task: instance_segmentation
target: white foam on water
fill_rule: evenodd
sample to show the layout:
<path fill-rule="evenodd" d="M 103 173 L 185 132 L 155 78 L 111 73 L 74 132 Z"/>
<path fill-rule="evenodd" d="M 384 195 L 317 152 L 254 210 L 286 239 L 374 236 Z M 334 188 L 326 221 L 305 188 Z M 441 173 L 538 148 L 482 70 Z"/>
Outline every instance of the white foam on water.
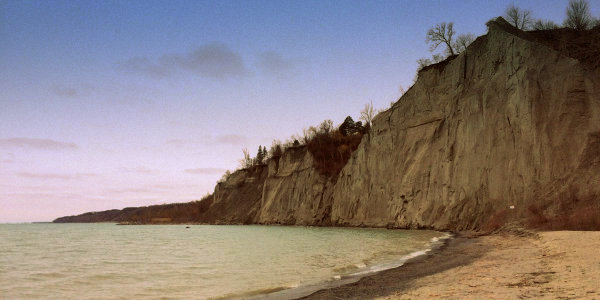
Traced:
<path fill-rule="evenodd" d="M 426 254 L 432 250 L 441 246 L 447 239 L 452 238 L 452 235 L 448 233 L 443 233 L 445 234 L 439 237 L 435 237 L 431 238 L 428 248 L 412 252 L 401 257 L 393 262 L 385 263 L 367 267 L 365 264 L 365 269 L 350 274 L 350 276 L 363 276 L 365 275 L 399 267 L 405 264 L 409 260 Z"/>
<path fill-rule="evenodd" d="M 361 278 L 382 271 L 399 267 L 403 265 L 409 260 L 420 256 L 425 255 L 434 249 L 438 248 L 443 245 L 446 239 L 452 238 L 452 234 L 444 233 L 443 236 L 431 238 L 428 244 L 426 243 L 427 248 L 411 252 L 402 256 L 398 259 L 390 262 L 368 266 L 364 263 L 360 263 L 352 265 L 360 269 L 360 270 L 347 275 L 336 275 L 332 276 L 330 281 L 315 284 L 305 285 L 301 285 L 294 289 L 285 290 L 259 297 L 258 299 L 268 300 L 275 299 L 277 300 L 282 299 L 299 298 L 310 294 L 324 288 L 331 288 L 358 281 Z"/>

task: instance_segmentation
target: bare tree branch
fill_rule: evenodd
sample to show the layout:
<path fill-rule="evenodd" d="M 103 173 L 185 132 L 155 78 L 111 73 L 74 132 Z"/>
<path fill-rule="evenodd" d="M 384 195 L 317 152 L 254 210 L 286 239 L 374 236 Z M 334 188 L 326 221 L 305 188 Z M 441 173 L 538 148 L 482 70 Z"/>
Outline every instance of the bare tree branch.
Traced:
<path fill-rule="evenodd" d="M 457 37 L 455 42 L 454 44 L 454 48 L 458 54 L 462 52 L 475 40 L 475 36 L 474 35 L 469 33 L 470 34 L 462 34 Z"/>
<path fill-rule="evenodd" d="M 593 23 L 593 19 L 590 13 L 588 1 L 584 0 L 570 0 L 566 12 L 567 18 L 564 22 L 564 26 L 578 30 L 585 30 L 589 28 Z"/>
<path fill-rule="evenodd" d="M 531 15 L 531 10 L 524 10 L 517 7 L 511 4 L 505 11 L 505 16 L 508 22 L 517 28 L 521 30 L 525 30 L 529 29 L 533 22 Z"/>
<path fill-rule="evenodd" d="M 364 108 L 360 113 L 360 119 L 364 121 L 365 123 L 365 125 L 370 125 L 375 115 L 374 106 L 373 108 L 372 100 L 371 102 L 366 104 Z"/>
<path fill-rule="evenodd" d="M 550 30 L 559 28 L 559 26 L 557 24 L 550 20 L 544 20 L 538 19 L 540 20 L 536 20 L 532 27 L 534 31 L 535 30 Z"/>
<path fill-rule="evenodd" d="M 447 23 L 443 22 L 434 26 L 434 27 L 428 30 L 426 37 L 426 41 L 432 44 L 429 51 L 434 51 L 439 45 L 443 43 L 447 46 L 447 53 L 450 55 L 455 55 L 455 52 L 453 48 L 453 35 L 456 33 L 453 29 L 453 22 Z"/>
<path fill-rule="evenodd" d="M 240 167 L 243 169 L 251 167 L 253 165 L 253 161 L 251 157 L 250 156 L 249 152 L 246 147 L 242 149 L 243 155 L 243 157 L 240 161 L 239 159 Z"/>

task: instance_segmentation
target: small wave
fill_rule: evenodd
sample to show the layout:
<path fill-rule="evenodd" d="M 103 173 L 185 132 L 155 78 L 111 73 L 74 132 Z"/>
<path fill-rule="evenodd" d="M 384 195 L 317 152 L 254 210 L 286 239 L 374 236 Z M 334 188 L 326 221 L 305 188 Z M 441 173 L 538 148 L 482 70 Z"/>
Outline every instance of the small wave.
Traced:
<path fill-rule="evenodd" d="M 299 287 L 299 284 L 291 284 L 287 286 L 283 286 L 268 288 L 252 290 L 244 292 L 236 293 L 231 293 L 221 296 L 207 298 L 210 300 L 214 300 L 237 299 L 243 299 L 252 298 L 278 292 L 285 290 Z"/>
<path fill-rule="evenodd" d="M 362 276 L 378 272 L 385 270 L 399 267 L 403 265 L 409 260 L 426 254 L 434 249 L 439 247 L 446 239 L 452 238 L 452 234 L 445 233 L 444 235 L 439 237 L 435 237 L 430 240 L 430 244 L 428 248 L 412 252 L 401 257 L 397 260 L 393 262 L 376 265 L 371 266 L 361 271 L 350 274 L 350 276 Z"/>
<path fill-rule="evenodd" d="M 424 255 L 430 251 L 431 251 L 431 247 L 423 250 L 415 251 L 403 256 L 397 260 L 393 262 L 376 265 L 371 266 L 361 271 L 350 274 L 350 276 L 363 276 L 372 273 L 374 273 L 389 269 L 396 268 L 401 266 L 408 260 L 419 256 Z"/>
<path fill-rule="evenodd" d="M 368 266 L 364 263 L 356 263 L 358 264 L 354 264 L 342 267 L 336 268 L 333 269 L 334 272 L 344 274 L 351 273 L 357 269 L 362 269 L 367 267 Z"/>

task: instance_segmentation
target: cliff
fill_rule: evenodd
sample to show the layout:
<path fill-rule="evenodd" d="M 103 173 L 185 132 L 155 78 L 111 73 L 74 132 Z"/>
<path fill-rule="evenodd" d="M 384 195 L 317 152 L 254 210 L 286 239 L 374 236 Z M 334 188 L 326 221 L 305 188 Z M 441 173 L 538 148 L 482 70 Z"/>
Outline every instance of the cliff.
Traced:
<path fill-rule="evenodd" d="M 573 198 L 585 198 L 600 192 L 598 160 L 600 129 L 600 74 L 597 66 L 590 67 L 568 53 L 539 42 L 544 37 L 514 30 L 503 19 L 489 23 L 489 35 L 480 37 L 464 52 L 450 60 L 422 71 L 416 84 L 389 110 L 378 115 L 373 123 L 371 136 L 365 139 L 340 175 L 333 193 L 332 222 L 337 224 L 406 227 L 429 227 L 445 229 L 466 229 L 483 227 L 493 214 L 513 206 L 519 214 L 532 204 L 549 205 L 565 198 L 562 194 L 577 191 Z M 587 45 L 597 53 L 599 46 Z"/>
<path fill-rule="evenodd" d="M 255 223 L 270 224 L 274 223 L 283 224 L 314 225 L 330 225 L 331 195 L 332 182 L 328 177 L 319 173 L 313 166 L 313 157 L 305 147 L 290 148 L 278 159 L 270 160 L 268 166 L 268 176 L 264 185 L 260 206 L 260 210 L 255 219 Z"/>
<path fill-rule="evenodd" d="M 315 169 L 311 153 L 304 147 L 289 148 L 281 157 L 271 159 L 266 166 L 237 171 L 224 183 L 218 184 L 212 197 L 196 209 L 196 222 L 324 225 L 451 229 L 480 229 L 496 217 L 523 218 L 533 206 L 552 213 L 571 208 L 582 200 L 598 202 L 600 192 L 600 67 L 600 28 L 584 32 L 563 29 L 550 31 L 524 32 L 515 29 L 500 18 L 488 23 L 489 33 L 479 38 L 462 53 L 420 71 L 416 83 L 390 109 L 377 115 L 370 130 L 339 174 L 333 177 L 322 175 Z"/>

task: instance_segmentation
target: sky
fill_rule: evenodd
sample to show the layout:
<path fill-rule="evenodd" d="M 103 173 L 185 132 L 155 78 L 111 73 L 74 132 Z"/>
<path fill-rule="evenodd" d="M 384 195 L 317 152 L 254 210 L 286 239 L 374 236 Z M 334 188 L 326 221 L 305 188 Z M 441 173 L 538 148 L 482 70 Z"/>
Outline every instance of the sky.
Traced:
<path fill-rule="evenodd" d="M 486 21 L 501 15 L 510 3 L 532 11 L 534 17 L 563 22 L 567 0 L 501 1 L 282 1 L 34 1 L 0 0 L 0 222 L 50 221 L 61 216 L 101 210 L 197 200 L 213 190 L 216 182 L 226 170 L 236 170 L 244 147 L 254 155 L 259 145 L 270 146 L 274 139 L 285 140 L 307 127 L 328 119 L 339 125 L 348 114 L 356 120 L 366 103 L 372 102 L 376 109 L 386 108 L 413 84 L 417 59 L 431 56 L 425 37 L 427 30 L 439 22 L 454 22 L 457 33 L 486 34 Z M 590 1 L 593 16 L 600 17 L 600 0 Z"/>

